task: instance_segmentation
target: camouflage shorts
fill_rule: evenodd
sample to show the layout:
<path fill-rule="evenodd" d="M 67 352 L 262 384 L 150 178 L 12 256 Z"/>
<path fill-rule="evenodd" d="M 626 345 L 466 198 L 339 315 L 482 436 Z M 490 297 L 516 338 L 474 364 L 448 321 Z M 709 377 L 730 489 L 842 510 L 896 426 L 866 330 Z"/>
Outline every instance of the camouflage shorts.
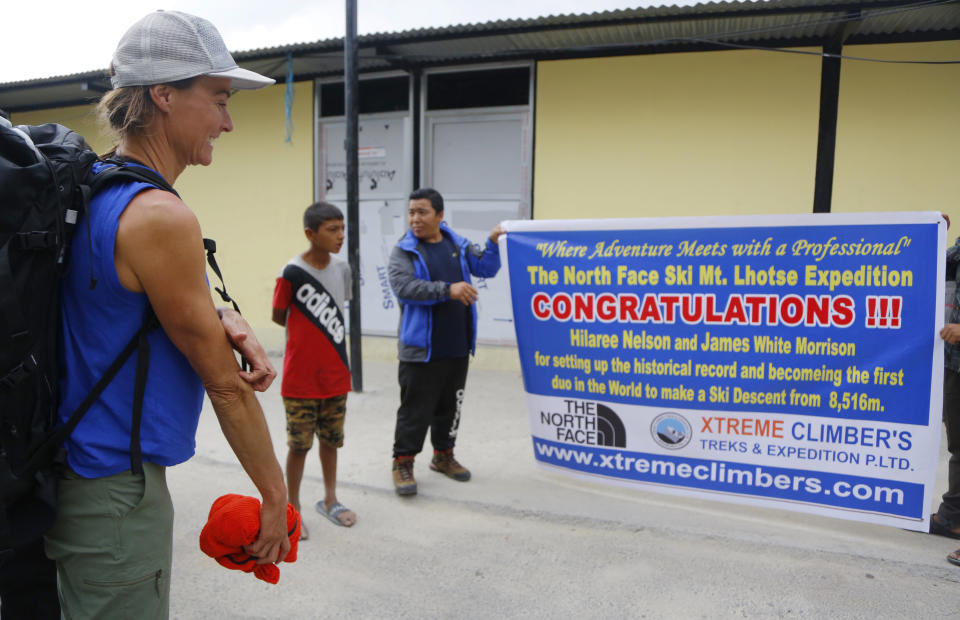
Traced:
<path fill-rule="evenodd" d="M 314 433 L 320 442 L 338 448 L 343 446 L 344 419 L 347 394 L 323 399 L 305 399 L 283 398 L 287 421 L 288 447 L 295 451 L 309 451 L 313 444 Z"/>

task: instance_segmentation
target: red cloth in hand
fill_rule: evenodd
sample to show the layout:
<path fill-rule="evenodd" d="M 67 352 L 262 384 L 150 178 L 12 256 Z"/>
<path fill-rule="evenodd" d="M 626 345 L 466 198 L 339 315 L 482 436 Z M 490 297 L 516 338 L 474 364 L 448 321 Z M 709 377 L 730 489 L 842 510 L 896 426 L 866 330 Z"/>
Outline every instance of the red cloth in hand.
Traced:
<path fill-rule="evenodd" d="M 256 564 L 256 558 L 246 553 L 242 548 L 256 541 L 260 528 L 260 501 L 256 498 L 234 494 L 229 494 L 217 498 L 212 505 L 207 522 L 200 535 L 200 547 L 203 552 L 213 558 L 224 567 L 253 573 L 259 579 L 274 584 L 279 582 L 279 568 L 274 563 Z M 292 546 L 283 561 L 292 562 L 296 560 L 298 543 L 300 535 L 300 516 L 294 507 L 287 503 L 287 517 L 288 537 Z"/>

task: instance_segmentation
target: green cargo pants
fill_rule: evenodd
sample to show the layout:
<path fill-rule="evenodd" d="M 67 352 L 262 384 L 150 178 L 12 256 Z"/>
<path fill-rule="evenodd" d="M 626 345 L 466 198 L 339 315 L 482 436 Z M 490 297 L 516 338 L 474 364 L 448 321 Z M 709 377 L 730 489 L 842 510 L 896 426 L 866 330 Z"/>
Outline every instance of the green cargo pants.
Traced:
<path fill-rule="evenodd" d="M 47 555 L 57 563 L 59 593 L 63 617 L 70 620 L 129 618 L 146 619 L 164 619 L 168 618 L 172 541 L 173 509 L 165 478 L 165 468 L 144 462 L 144 475 L 134 475 L 129 471 L 103 478 L 85 479 L 69 470 L 59 482 L 57 518 L 45 541 Z"/>

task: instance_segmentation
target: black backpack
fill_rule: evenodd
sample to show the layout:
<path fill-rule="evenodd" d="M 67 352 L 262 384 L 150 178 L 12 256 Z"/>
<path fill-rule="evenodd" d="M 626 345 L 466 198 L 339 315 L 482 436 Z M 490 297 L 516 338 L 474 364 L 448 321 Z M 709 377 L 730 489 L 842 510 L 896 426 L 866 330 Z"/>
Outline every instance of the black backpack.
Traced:
<path fill-rule="evenodd" d="M 60 279 L 68 268 L 69 248 L 78 219 L 85 214 L 91 197 L 101 188 L 120 179 L 142 181 L 176 194 L 163 178 L 149 169 L 115 160 L 104 160 L 115 165 L 93 175 L 91 168 L 98 158 L 80 135 L 61 125 L 13 126 L 0 117 L 0 553 L 36 540 L 52 525 L 56 512 L 56 469 L 65 461 L 62 443 L 134 351 L 138 351 L 131 442 L 131 471 L 142 472 L 139 437 L 140 416 L 149 360 L 148 332 L 159 325 L 151 310 L 140 328 L 65 424 L 57 428 L 59 305 Z M 213 255 L 216 243 L 204 239 L 208 261 L 219 278 L 220 272 Z M 224 289 L 215 289 L 238 310 Z"/>

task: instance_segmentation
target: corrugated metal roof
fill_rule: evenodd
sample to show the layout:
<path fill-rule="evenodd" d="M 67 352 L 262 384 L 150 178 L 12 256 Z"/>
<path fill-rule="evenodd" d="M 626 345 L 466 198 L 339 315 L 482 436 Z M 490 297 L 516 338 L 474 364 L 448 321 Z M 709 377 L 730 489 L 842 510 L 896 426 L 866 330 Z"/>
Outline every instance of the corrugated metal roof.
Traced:
<path fill-rule="evenodd" d="M 774 0 L 735 2 L 712 2 L 683 7 L 667 6 L 489 22 L 358 36 L 360 72 L 515 59 L 539 59 L 716 49 L 728 46 L 818 46 L 837 41 L 851 44 L 960 39 L 960 0 L 858 0 Z M 343 74 L 342 38 L 236 52 L 234 56 L 242 66 L 281 80 L 285 78 L 287 57 L 290 53 L 296 79 Z M 0 84 L 0 107 L 13 111 L 93 101 L 109 86 L 104 69 L 60 77 Z"/>

